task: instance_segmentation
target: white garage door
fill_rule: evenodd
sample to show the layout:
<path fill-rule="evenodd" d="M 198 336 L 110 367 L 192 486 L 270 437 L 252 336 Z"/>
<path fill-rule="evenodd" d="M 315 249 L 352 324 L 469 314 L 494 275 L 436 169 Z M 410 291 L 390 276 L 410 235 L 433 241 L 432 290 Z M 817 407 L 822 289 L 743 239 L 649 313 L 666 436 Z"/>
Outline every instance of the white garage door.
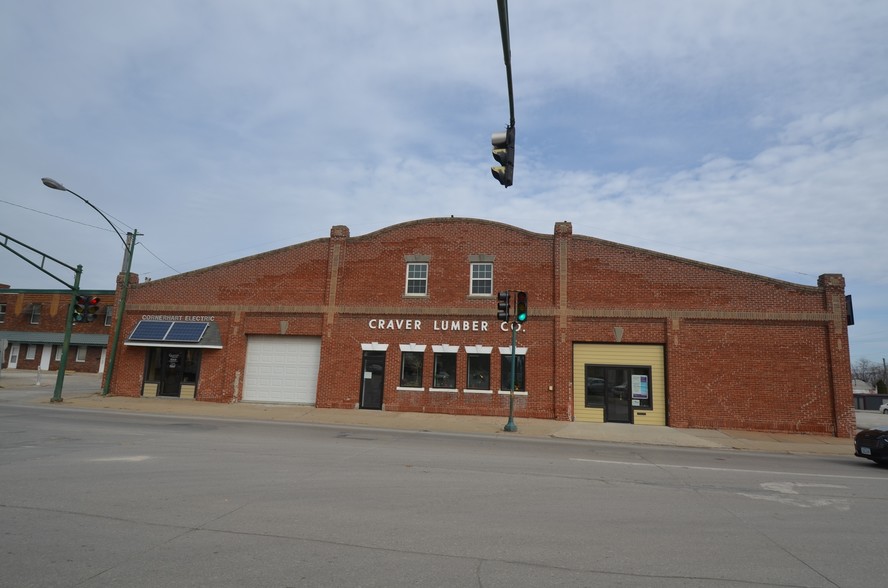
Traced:
<path fill-rule="evenodd" d="M 285 403 L 315 404 L 316 400 L 321 340 L 313 337 L 265 336 L 248 336 L 243 401 Z"/>

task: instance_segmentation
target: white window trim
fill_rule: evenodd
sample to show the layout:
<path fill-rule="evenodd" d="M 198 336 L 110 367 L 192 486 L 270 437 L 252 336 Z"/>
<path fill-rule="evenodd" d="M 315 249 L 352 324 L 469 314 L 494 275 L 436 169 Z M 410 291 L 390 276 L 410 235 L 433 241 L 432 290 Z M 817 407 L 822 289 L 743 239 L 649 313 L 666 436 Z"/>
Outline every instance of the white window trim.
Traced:
<path fill-rule="evenodd" d="M 424 352 L 427 346 L 413 343 L 399 345 L 400 351 L 405 352 Z"/>
<path fill-rule="evenodd" d="M 85 362 L 87 353 L 87 346 L 81 345 L 77 347 L 75 358 L 75 362 Z"/>
<path fill-rule="evenodd" d="M 493 280 L 493 262 L 489 261 L 474 261 L 470 263 L 469 282 L 469 296 L 478 297 L 491 297 L 494 295 Z M 472 291 L 475 280 L 487 282 L 489 281 L 490 287 L 490 292 L 484 293 L 477 293 Z M 475 266 L 490 266 L 490 278 L 475 278 Z"/>
<path fill-rule="evenodd" d="M 383 344 L 376 342 L 371 343 L 362 343 L 361 347 L 363 351 L 387 351 L 389 344 Z"/>
<path fill-rule="evenodd" d="M 506 355 L 511 356 L 511 347 L 499 347 L 498 350 L 501 355 Z M 516 347 L 515 351 L 515 355 L 527 355 L 527 348 L 520 347 Z"/>
<path fill-rule="evenodd" d="M 491 354 L 493 347 L 484 346 L 480 345 L 476 345 L 472 346 L 464 346 L 466 353 L 477 354 Z M 511 353 L 511 351 L 508 352 Z"/>
<path fill-rule="evenodd" d="M 405 296 L 414 297 L 428 297 L 428 278 L 429 262 L 420 262 L 412 261 L 406 263 L 405 278 L 405 290 L 404 292 Z M 425 278 L 410 278 L 410 270 L 412 266 L 420 266 L 420 265 L 425 267 Z M 417 282 L 422 280 L 423 286 L 423 292 L 409 292 L 409 285 L 412 280 Z"/>
<path fill-rule="evenodd" d="M 42 309 L 40 304 L 35 303 L 31 306 L 30 319 L 30 324 L 35 325 L 40 324 L 42 313 Z M 35 318 L 35 313 L 36 315 L 36 321 Z"/>

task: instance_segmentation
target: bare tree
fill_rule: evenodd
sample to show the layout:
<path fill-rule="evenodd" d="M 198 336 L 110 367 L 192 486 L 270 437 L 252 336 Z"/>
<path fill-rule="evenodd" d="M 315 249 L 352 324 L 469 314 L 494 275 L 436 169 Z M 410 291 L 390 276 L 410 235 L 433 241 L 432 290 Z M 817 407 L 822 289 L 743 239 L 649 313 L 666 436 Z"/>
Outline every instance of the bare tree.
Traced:
<path fill-rule="evenodd" d="M 883 378 L 883 366 L 862 357 L 852 364 L 852 378 L 858 380 L 864 381 L 874 386 Z"/>

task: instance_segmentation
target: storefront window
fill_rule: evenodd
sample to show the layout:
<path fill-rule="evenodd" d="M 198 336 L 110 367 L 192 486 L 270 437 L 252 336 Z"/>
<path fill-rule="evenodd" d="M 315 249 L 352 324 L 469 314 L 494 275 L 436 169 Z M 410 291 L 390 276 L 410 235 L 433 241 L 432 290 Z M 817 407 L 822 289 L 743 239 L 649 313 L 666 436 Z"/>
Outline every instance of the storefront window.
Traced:
<path fill-rule="evenodd" d="M 147 350 L 145 370 L 144 387 L 145 392 L 151 389 L 150 395 L 193 398 L 195 393 L 199 377 L 201 349 L 191 348 L 153 347 Z"/>
<path fill-rule="evenodd" d="M 184 359 L 182 379 L 182 383 L 192 384 L 196 384 L 198 375 L 200 358 L 200 350 L 191 348 L 184 350 Z"/>
<path fill-rule="evenodd" d="M 511 390 L 511 371 L 512 361 L 511 354 L 507 355 L 501 355 L 501 381 L 500 390 L 508 391 Z M 525 384 L 525 355 L 515 355 L 515 391 L 526 391 Z"/>
<path fill-rule="evenodd" d="M 155 383 L 161 380 L 161 348 L 150 348 L 147 353 L 148 357 L 146 365 L 145 381 Z"/>
<path fill-rule="evenodd" d="M 646 366 L 603 366 L 587 365 L 585 369 L 586 383 L 585 406 L 591 408 L 607 407 L 611 409 L 618 407 L 625 409 L 631 408 L 638 409 L 652 409 L 651 368 Z"/>
<path fill-rule="evenodd" d="M 400 386 L 405 387 L 418 388 L 422 387 L 423 358 L 424 354 L 421 352 L 402 352 L 401 365 Z"/>
<path fill-rule="evenodd" d="M 468 356 L 468 364 L 466 388 L 478 390 L 490 390 L 490 354 L 476 354 L 470 353 Z"/>
<path fill-rule="evenodd" d="M 455 353 L 435 353 L 434 358 L 434 387 L 439 388 L 456 389 L 456 359 L 457 357 Z"/>
<path fill-rule="evenodd" d="M 604 406 L 605 375 L 604 368 L 599 366 L 587 366 L 585 370 L 585 406 L 589 408 L 600 408 Z"/>

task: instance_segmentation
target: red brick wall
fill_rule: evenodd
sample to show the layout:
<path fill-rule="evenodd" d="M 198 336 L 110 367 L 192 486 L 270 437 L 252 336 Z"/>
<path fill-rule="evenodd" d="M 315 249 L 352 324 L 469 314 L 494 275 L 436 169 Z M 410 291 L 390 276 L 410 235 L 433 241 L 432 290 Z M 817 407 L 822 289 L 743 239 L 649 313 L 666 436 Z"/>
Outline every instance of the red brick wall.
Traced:
<path fill-rule="evenodd" d="M 571 418 L 572 342 L 614 342 L 613 327 L 624 328 L 623 343 L 661 343 L 666 351 L 668 424 L 681 427 L 716 427 L 851 435 L 854 426 L 844 310 L 844 283 L 840 276 L 822 276 L 818 286 L 798 285 L 572 234 L 570 223 L 557 223 L 553 235 L 541 235 L 491 221 L 445 218 L 402 223 L 361 237 L 350 237 L 347 227 L 333 227 L 331 237 L 132 287 L 124 335 L 146 314 L 197 314 L 214 316 L 222 334 L 224 350 L 204 350 L 198 392 L 200 400 L 235 401 L 242 396 L 247 334 L 322 336 L 317 406 L 351 408 L 360 402 L 362 343 L 388 343 L 384 397 L 386 410 L 506 415 L 509 396 L 496 394 L 500 377 L 500 347 L 510 346 L 510 336 L 496 321 L 496 290 L 527 290 L 531 315 L 517 343 L 528 349 L 526 383 L 529 394 L 516 402 L 517 416 L 566 419 Z M 494 394 L 465 394 L 466 345 L 491 346 L 491 378 Z M 434 344 L 458 345 L 458 393 L 430 392 Z M 424 392 L 398 391 L 401 343 L 425 344 Z M 145 352 L 127 348 L 114 384 L 115 394 L 139 394 Z M 428 297 L 404 295 L 407 254 L 429 258 Z M 469 295 L 471 256 L 493 256 L 493 297 Z M 370 329 L 371 318 L 422 320 L 421 331 Z M 488 331 L 434 331 L 435 320 L 488 321 Z"/>

